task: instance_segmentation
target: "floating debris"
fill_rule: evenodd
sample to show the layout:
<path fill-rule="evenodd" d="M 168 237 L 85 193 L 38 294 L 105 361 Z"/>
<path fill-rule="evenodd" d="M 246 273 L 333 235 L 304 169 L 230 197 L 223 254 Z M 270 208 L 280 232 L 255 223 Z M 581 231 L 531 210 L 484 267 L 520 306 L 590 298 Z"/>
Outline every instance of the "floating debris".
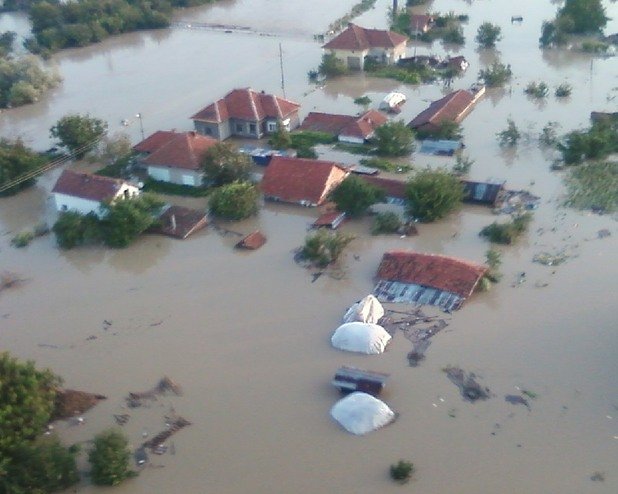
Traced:
<path fill-rule="evenodd" d="M 533 262 L 539 263 L 548 266 L 556 266 L 561 264 L 565 262 L 569 257 L 563 250 L 554 254 L 548 252 L 544 252 L 534 255 Z"/>
<path fill-rule="evenodd" d="M 6 289 L 16 288 L 28 280 L 20 278 L 16 273 L 9 272 L 7 271 L 0 274 L 0 292 Z"/>
<path fill-rule="evenodd" d="M 171 379 L 165 375 L 155 387 L 150 390 L 143 392 L 130 392 L 126 400 L 129 407 L 134 408 L 141 406 L 143 400 L 156 400 L 158 396 L 168 393 L 172 393 L 178 396 L 182 395 L 182 387 L 176 383 Z"/>
<path fill-rule="evenodd" d="M 163 454 L 167 449 L 164 443 L 171 436 L 178 431 L 187 426 L 191 425 L 192 423 L 182 417 L 177 417 L 170 421 L 167 430 L 161 432 L 149 440 L 143 443 L 141 447 L 150 449 L 154 454 Z"/>
<path fill-rule="evenodd" d="M 528 401 L 524 398 L 518 395 L 505 395 L 505 401 L 511 404 L 516 405 L 522 405 L 531 410 L 531 408 Z"/>
<path fill-rule="evenodd" d="M 605 481 L 605 474 L 604 472 L 594 471 L 590 478 L 591 481 L 601 482 Z"/>
<path fill-rule="evenodd" d="M 54 420 L 62 420 L 81 415 L 91 408 L 98 404 L 99 401 L 107 399 L 107 396 L 68 389 L 59 389 L 56 394 L 53 416 Z M 77 417 L 82 419 L 79 423 L 83 423 L 83 417 Z"/>
<path fill-rule="evenodd" d="M 146 451 L 144 447 L 142 446 L 135 451 L 134 456 L 135 462 L 137 466 L 143 466 L 148 460 L 148 456 Z"/>
<path fill-rule="evenodd" d="M 127 414 L 113 414 L 114 418 L 117 424 L 121 426 L 125 425 L 128 421 L 131 415 Z"/>
<path fill-rule="evenodd" d="M 475 374 L 471 372 L 467 373 L 460 368 L 456 367 L 448 367 L 444 369 L 444 371 L 449 379 L 457 386 L 458 386 L 463 397 L 467 401 L 474 402 L 478 400 L 485 400 L 493 396 L 489 388 L 481 386 L 476 380 Z"/>
<path fill-rule="evenodd" d="M 606 229 L 602 229 L 597 232 L 597 237 L 600 239 L 606 238 L 610 236 L 611 236 L 611 234 L 610 230 Z"/>

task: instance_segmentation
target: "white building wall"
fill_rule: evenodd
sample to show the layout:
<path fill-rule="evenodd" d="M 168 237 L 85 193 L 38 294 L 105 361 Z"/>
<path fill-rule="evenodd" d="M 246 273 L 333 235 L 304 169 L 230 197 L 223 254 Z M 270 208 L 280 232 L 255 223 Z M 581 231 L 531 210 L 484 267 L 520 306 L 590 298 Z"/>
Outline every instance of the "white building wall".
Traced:
<path fill-rule="evenodd" d="M 167 182 L 170 182 L 170 175 L 171 177 L 170 169 L 150 166 L 148 166 L 147 170 L 149 176 L 155 180 Z"/>
<path fill-rule="evenodd" d="M 98 201 L 90 200 L 58 193 L 54 193 L 54 197 L 56 208 L 59 212 L 70 211 L 76 211 L 83 214 L 87 214 L 94 211 L 97 215 L 100 214 L 99 208 L 100 204 Z"/>

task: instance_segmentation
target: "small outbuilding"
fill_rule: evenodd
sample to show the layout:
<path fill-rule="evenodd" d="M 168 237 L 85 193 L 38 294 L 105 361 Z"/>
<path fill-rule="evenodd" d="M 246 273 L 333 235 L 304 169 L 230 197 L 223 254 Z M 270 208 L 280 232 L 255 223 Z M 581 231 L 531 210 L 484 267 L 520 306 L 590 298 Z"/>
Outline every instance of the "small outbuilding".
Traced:
<path fill-rule="evenodd" d="M 380 394 L 390 374 L 358 369 L 353 367 L 342 366 L 337 371 L 332 381 L 333 386 L 337 387 L 342 393 L 348 393 L 358 391 L 370 394 L 376 396 Z"/>
<path fill-rule="evenodd" d="M 329 228 L 333 230 L 337 229 L 344 222 L 346 218 L 346 213 L 338 211 L 333 211 L 322 214 L 312 225 L 313 228 Z"/>
<path fill-rule="evenodd" d="M 396 414 L 382 401 L 366 393 L 360 392 L 355 392 L 338 401 L 331 409 L 331 416 L 343 427 L 349 432 L 356 435 L 362 435 L 388 425 L 396 419 Z"/>
<path fill-rule="evenodd" d="M 391 335 L 381 326 L 375 324 L 360 322 L 345 323 L 338 327 L 331 338 L 331 343 L 335 348 L 346 351 L 368 354 L 380 354 L 384 352 L 386 346 L 391 339 Z"/>

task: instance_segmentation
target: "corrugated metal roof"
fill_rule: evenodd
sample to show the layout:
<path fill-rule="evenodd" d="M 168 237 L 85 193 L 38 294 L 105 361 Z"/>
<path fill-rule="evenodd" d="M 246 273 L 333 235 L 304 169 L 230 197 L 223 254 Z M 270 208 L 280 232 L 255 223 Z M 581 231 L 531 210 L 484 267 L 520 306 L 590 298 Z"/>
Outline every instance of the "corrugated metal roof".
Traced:
<path fill-rule="evenodd" d="M 448 312 L 459 309 L 463 303 L 465 299 L 456 294 L 446 291 L 415 284 L 381 280 L 376 285 L 373 292 L 380 302 L 405 303 L 413 303 L 427 305 L 433 305 L 439 307 L 443 310 Z"/>
<path fill-rule="evenodd" d="M 433 140 L 427 139 L 422 141 L 421 147 L 419 151 L 424 154 L 435 155 L 442 155 L 451 156 L 456 151 L 462 147 L 462 143 L 460 141 L 452 140 Z"/>
<path fill-rule="evenodd" d="M 493 205 L 497 200 L 500 193 L 503 189 L 505 182 L 478 182 L 463 180 L 462 181 L 464 188 L 464 201 Z"/>

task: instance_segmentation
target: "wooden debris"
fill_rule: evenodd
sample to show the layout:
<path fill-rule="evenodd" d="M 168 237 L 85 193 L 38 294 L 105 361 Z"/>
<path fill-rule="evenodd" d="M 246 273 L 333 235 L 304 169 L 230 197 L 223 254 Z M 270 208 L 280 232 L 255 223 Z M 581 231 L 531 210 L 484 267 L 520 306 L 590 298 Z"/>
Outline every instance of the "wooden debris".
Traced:
<path fill-rule="evenodd" d="M 144 392 L 130 392 L 128 397 L 126 399 L 129 406 L 133 408 L 141 406 L 141 401 L 147 399 L 152 400 L 156 400 L 158 396 L 168 393 L 172 393 L 178 396 L 182 395 L 182 387 L 165 375 L 154 388 Z"/>
<path fill-rule="evenodd" d="M 164 453 L 166 449 L 164 445 L 165 441 L 171 436 L 183 428 L 192 424 L 190 422 L 182 417 L 177 417 L 172 421 L 170 422 L 168 428 L 142 444 L 142 448 L 147 448 L 156 454 L 160 454 Z"/>
<path fill-rule="evenodd" d="M 54 420 L 64 420 L 82 414 L 91 408 L 98 404 L 98 402 L 107 398 L 106 396 L 68 389 L 61 389 L 57 391 L 53 416 Z"/>
<path fill-rule="evenodd" d="M 0 292 L 6 289 L 15 288 L 21 284 L 26 281 L 26 279 L 22 279 L 15 273 L 10 272 L 6 271 L 0 274 Z"/>

